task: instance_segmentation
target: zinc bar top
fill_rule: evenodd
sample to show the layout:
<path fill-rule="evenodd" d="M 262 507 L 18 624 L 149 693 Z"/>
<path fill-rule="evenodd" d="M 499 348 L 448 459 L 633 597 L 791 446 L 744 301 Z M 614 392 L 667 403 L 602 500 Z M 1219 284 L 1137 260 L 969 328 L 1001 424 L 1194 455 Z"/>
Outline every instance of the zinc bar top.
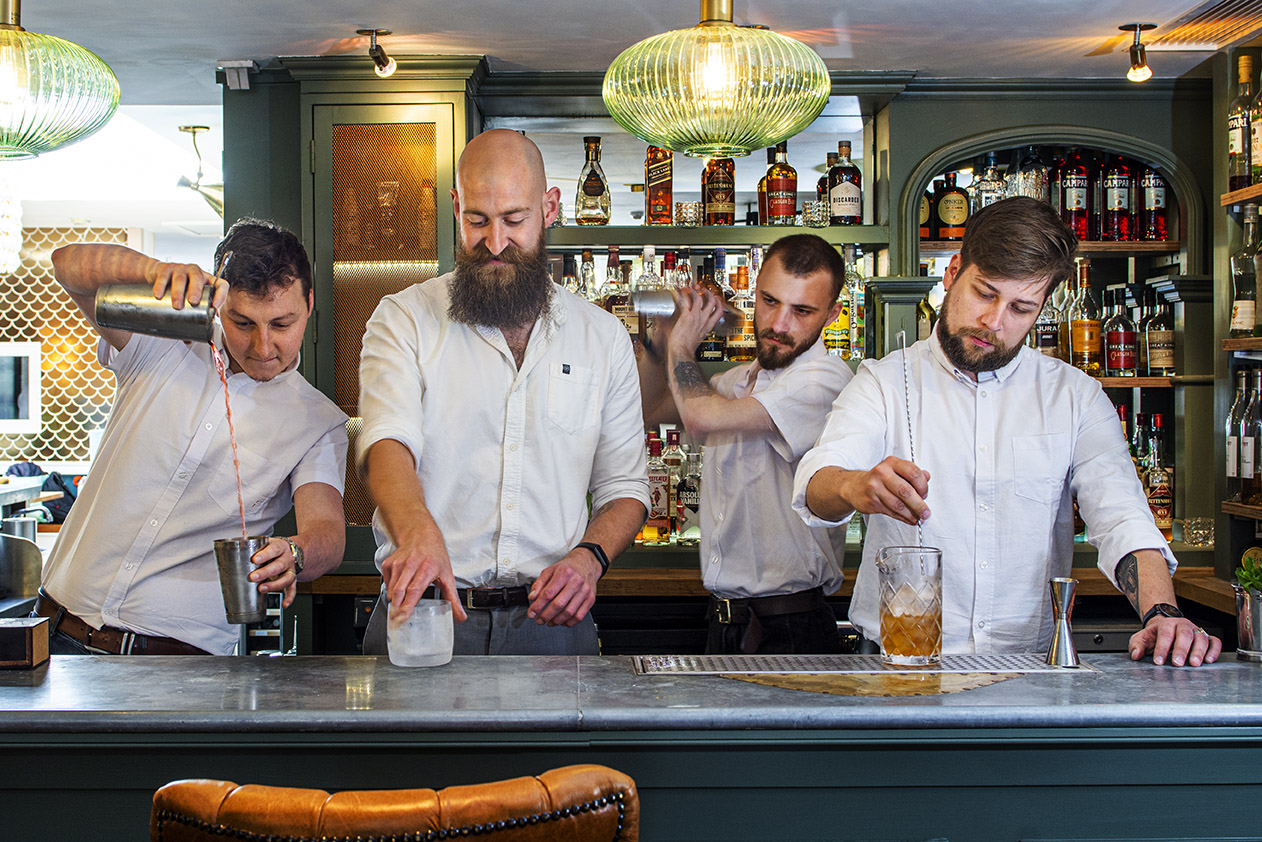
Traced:
<path fill-rule="evenodd" d="M 864 730 L 883 729 L 1262 727 L 1262 665 L 1236 661 L 1234 652 L 1225 652 L 1218 664 L 1189 669 L 1132 662 L 1124 655 L 1094 655 L 1083 660 L 1095 669 L 1017 675 L 974 689 L 924 696 L 862 698 L 785 689 L 719 676 L 637 675 L 627 657 L 459 657 L 440 668 L 402 668 L 373 657 L 57 657 L 33 671 L 0 671 L 0 733 L 181 732 L 449 732 L 811 729 Z"/>

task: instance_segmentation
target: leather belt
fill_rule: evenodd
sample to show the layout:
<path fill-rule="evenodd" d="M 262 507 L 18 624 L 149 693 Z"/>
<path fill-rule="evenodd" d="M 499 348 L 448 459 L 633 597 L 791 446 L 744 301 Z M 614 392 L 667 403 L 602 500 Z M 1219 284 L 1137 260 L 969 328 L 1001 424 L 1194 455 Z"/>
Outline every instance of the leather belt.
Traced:
<path fill-rule="evenodd" d="M 751 614 L 761 617 L 769 617 L 808 612 L 824 605 L 823 587 L 817 587 L 809 590 L 783 595 L 735 599 L 727 599 L 710 595 L 709 612 L 722 624 L 741 624 L 750 622 Z"/>
<path fill-rule="evenodd" d="M 516 587 L 458 589 L 457 593 L 461 603 L 466 609 L 481 610 L 492 610 L 511 607 L 525 606 L 529 604 L 529 586 L 514 586 Z M 432 586 L 424 593 L 424 599 L 441 599 L 440 592 L 436 586 Z"/>
<path fill-rule="evenodd" d="M 87 647 L 115 655 L 210 655 L 210 653 L 176 639 L 150 636 L 109 627 L 97 629 L 68 611 L 44 592 L 41 587 L 38 594 L 36 613 L 51 620 L 50 633 L 60 631 Z"/>

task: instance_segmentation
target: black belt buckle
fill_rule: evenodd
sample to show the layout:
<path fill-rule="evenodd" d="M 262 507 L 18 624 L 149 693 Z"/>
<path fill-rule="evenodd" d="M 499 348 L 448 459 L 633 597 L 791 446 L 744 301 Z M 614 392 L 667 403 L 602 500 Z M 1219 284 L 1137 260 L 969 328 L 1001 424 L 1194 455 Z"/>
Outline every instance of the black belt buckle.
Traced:
<path fill-rule="evenodd" d="M 507 605 L 507 594 L 505 588 L 470 588 L 465 590 L 465 607 L 474 610 L 485 610 L 501 608 Z"/>

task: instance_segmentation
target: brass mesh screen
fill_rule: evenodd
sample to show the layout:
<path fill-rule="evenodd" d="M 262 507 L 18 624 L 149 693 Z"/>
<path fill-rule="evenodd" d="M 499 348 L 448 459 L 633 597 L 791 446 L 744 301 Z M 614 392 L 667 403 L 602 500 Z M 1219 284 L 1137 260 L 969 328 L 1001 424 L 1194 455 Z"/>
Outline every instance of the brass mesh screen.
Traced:
<path fill-rule="evenodd" d="M 88 431 L 103 426 L 111 408 L 115 387 L 114 376 L 97 363 L 95 352 L 98 336 L 54 279 L 50 253 L 60 246 L 76 242 L 127 243 L 126 229 L 28 228 L 23 230 L 24 244 L 19 268 L 12 274 L 0 276 L 0 341 L 40 341 L 42 358 L 42 428 L 39 434 L 0 435 L 0 463 L 23 461 L 86 461 L 89 457 Z"/>
<path fill-rule="evenodd" d="M 350 417 L 346 425 L 349 443 L 344 496 L 344 507 L 347 524 L 361 526 L 370 525 L 374 508 L 370 495 L 360 481 L 356 466 L 356 452 L 357 438 L 362 428 L 362 417 Z"/>
<path fill-rule="evenodd" d="M 350 416 L 358 415 L 358 369 L 364 326 L 382 297 L 437 275 L 436 134 L 432 122 L 361 125 L 338 125 L 333 127 L 334 347 L 335 402 Z"/>

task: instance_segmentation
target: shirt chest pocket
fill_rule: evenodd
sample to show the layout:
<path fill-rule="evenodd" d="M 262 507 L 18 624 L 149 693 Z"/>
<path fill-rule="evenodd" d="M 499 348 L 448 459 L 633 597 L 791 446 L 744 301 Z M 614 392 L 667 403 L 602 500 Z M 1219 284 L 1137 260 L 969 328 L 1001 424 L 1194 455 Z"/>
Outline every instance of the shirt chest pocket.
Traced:
<path fill-rule="evenodd" d="M 1061 499 L 1068 476 L 1070 457 L 1069 436 L 1063 433 L 1016 437 L 1012 441 L 1014 489 L 1017 496 L 1047 504 L 1053 504 Z"/>
<path fill-rule="evenodd" d="M 258 517 L 273 497 L 281 491 L 289 473 L 282 461 L 269 459 L 246 448 L 238 442 L 238 456 L 245 515 L 247 519 Z M 235 523 L 239 523 L 240 513 L 238 502 L 236 473 L 232 469 L 230 454 L 227 464 L 215 471 L 210 488 L 212 500 Z"/>
<path fill-rule="evenodd" d="M 595 425 L 598 418 L 597 390 L 598 384 L 595 369 L 568 363 L 551 363 L 549 367 L 546 416 L 549 422 L 567 433 L 578 434 Z"/>

